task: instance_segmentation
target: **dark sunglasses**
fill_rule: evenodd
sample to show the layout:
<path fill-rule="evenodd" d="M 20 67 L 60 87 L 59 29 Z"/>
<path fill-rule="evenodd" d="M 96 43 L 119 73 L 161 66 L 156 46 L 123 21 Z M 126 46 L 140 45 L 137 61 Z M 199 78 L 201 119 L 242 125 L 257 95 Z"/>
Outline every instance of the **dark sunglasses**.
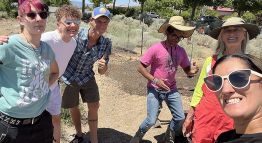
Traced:
<path fill-rule="evenodd" d="M 45 11 L 41 11 L 43 12 L 35 13 L 37 12 L 32 12 L 26 13 L 26 16 L 32 19 L 35 19 L 37 15 L 39 15 L 41 19 L 46 19 L 49 15 L 49 13 Z"/>
<path fill-rule="evenodd" d="M 229 74 L 225 76 L 222 76 L 214 74 L 210 75 L 205 78 L 204 79 L 206 85 L 208 89 L 214 92 L 216 92 L 222 89 L 224 83 L 224 79 L 227 79 L 232 86 L 233 87 L 237 89 L 242 89 L 248 86 L 250 82 L 250 75 L 253 74 L 257 76 L 262 77 L 262 74 L 259 73 L 250 69 L 244 69 L 240 70 L 234 71 Z"/>
<path fill-rule="evenodd" d="M 175 37 L 179 40 L 181 40 L 185 37 L 181 36 L 178 36 L 176 33 L 175 29 L 173 28 L 167 28 L 167 31 L 168 35 L 173 36 L 171 37 Z"/>
<path fill-rule="evenodd" d="M 79 19 L 73 20 L 66 19 L 64 22 L 64 24 L 67 24 L 65 25 L 70 26 L 72 24 L 79 25 L 81 22 Z"/>
<path fill-rule="evenodd" d="M 182 36 L 178 36 L 175 32 L 173 33 L 169 33 L 169 35 L 178 39 L 179 40 L 181 40 L 185 38 Z"/>

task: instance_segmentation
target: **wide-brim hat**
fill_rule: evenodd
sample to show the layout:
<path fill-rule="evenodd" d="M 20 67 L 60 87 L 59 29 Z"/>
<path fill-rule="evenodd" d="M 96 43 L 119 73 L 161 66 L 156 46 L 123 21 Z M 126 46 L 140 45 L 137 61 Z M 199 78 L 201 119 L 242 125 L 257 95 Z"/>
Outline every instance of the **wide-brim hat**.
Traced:
<path fill-rule="evenodd" d="M 222 29 L 226 27 L 233 26 L 240 26 L 246 29 L 249 35 L 249 38 L 250 40 L 254 38 L 260 33 L 259 30 L 258 26 L 253 24 L 249 24 L 245 22 L 242 18 L 238 17 L 231 17 L 224 21 L 224 22 L 221 27 L 218 28 L 211 31 L 208 35 L 215 39 L 218 39 L 218 37 Z"/>
<path fill-rule="evenodd" d="M 188 38 L 189 37 L 193 34 L 195 27 L 187 26 L 186 27 L 185 22 L 183 18 L 184 17 L 178 16 L 174 16 L 170 18 L 169 21 L 168 21 L 161 25 L 158 31 L 160 33 L 165 33 L 168 27 L 171 26 L 176 29 L 180 31 L 182 31 L 183 34 L 182 34 L 184 38 Z"/>
<path fill-rule="evenodd" d="M 262 70 L 262 59 L 257 57 L 253 55 L 247 54 L 245 55 L 248 55 L 249 59 L 261 70 Z"/>

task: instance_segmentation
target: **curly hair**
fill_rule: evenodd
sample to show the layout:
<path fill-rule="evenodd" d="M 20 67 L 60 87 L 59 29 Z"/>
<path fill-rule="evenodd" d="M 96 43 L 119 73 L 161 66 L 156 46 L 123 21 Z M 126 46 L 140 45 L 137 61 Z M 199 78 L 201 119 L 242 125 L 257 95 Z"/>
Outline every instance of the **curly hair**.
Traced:
<path fill-rule="evenodd" d="M 63 5 L 63 6 L 56 10 L 55 14 L 57 21 L 59 21 L 63 18 L 61 17 L 70 17 L 80 19 L 82 16 L 81 12 L 75 7 L 71 5 Z"/>

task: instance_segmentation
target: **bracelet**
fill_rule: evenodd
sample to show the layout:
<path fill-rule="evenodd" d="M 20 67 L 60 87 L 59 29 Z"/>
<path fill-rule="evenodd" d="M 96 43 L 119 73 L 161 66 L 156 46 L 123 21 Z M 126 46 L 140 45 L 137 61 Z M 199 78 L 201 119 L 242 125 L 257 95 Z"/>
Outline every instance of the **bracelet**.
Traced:
<path fill-rule="evenodd" d="M 154 78 L 152 81 L 152 83 L 156 85 L 159 80 L 160 79 Z"/>

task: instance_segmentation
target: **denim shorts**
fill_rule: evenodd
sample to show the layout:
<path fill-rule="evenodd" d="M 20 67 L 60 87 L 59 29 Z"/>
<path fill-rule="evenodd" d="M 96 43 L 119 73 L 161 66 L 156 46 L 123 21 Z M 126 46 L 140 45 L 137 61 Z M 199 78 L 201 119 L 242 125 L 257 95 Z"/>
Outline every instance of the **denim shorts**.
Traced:
<path fill-rule="evenodd" d="M 53 130 L 52 119 L 50 113 L 46 111 L 42 112 L 43 116 L 35 124 L 31 125 L 32 124 L 26 125 L 12 125 L 5 122 L 1 120 L 0 123 L 0 143 L 52 143 L 53 141 Z"/>

